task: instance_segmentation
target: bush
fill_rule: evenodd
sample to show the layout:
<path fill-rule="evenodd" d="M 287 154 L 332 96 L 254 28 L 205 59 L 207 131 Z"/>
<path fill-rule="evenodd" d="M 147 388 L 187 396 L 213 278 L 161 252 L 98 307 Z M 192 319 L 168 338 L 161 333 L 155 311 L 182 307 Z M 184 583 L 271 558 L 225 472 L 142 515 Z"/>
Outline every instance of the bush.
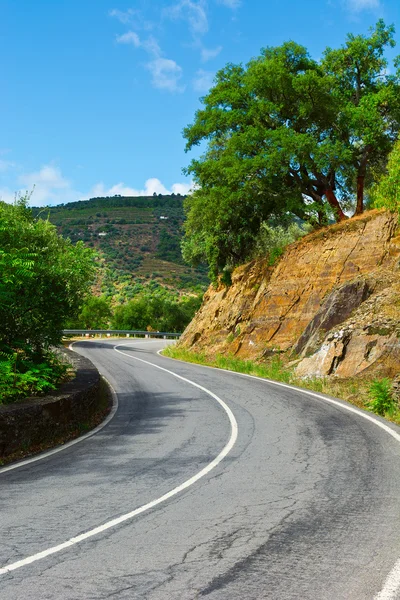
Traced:
<path fill-rule="evenodd" d="M 24 347 L 29 346 L 37 352 L 60 342 L 65 322 L 77 313 L 90 286 L 95 273 L 94 254 L 80 242 L 75 245 L 58 235 L 55 226 L 48 221 L 34 218 L 32 212 L 27 206 L 27 197 L 18 199 L 13 205 L 0 202 L 0 351 L 12 352 Z"/>
<path fill-rule="evenodd" d="M 366 406 L 374 412 L 382 416 L 394 409 L 396 405 L 392 392 L 391 385 L 391 380 L 387 378 L 384 378 L 379 380 L 374 380 L 371 385 L 369 391 L 369 395 L 371 399 Z"/>
<path fill-rule="evenodd" d="M 286 229 L 281 226 L 276 226 L 274 227 L 265 222 L 261 226 L 260 231 L 257 237 L 255 255 L 258 256 L 268 256 L 270 265 L 273 266 L 284 252 L 284 251 L 287 246 L 308 233 L 312 228 L 308 225 L 301 226 L 296 223 L 291 223 Z"/>
<path fill-rule="evenodd" d="M 40 362 L 35 362 L 35 356 L 28 352 L 20 352 L 7 355 L 2 352 L 0 363 L 0 404 L 10 402 L 33 395 L 44 393 L 56 389 L 57 385 L 65 376 L 68 366 L 60 362 L 54 354 L 48 352 L 41 358 Z"/>

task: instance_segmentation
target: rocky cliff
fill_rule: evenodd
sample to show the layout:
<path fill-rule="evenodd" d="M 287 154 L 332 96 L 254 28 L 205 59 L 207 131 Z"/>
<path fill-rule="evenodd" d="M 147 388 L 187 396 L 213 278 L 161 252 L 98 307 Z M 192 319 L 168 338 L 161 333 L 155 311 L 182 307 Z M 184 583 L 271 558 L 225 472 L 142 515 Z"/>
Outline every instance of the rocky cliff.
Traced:
<path fill-rule="evenodd" d="M 341 378 L 356 375 L 372 369 L 388 375 L 393 375 L 400 370 L 400 234 L 397 216 L 387 212 L 371 211 L 361 216 L 310 234 L 288 247 L 284 255 L 275 267 L 268 266 L 267 260 L 256 260 L 234 270 L 231 287 L 208 288 L 201 308 L 182 336 L 180 346 L 207 354 L 228 353 L 245 358 L 264 358 L 277 352 L 284 353 L 295 361 L 297 374 L 301 376 L 336 375 Z"/>

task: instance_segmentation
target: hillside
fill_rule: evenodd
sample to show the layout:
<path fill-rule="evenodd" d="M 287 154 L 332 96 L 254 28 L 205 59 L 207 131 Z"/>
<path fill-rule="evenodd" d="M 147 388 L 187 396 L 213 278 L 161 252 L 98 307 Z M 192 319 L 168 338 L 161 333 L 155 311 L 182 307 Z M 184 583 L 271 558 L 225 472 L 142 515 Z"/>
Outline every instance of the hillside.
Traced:
<path fill-rule="evenodd" d="M 267 259 L 253 261 L 236 269 L 233 274 L 231 287 L 208 288 L 201 308 L 181 338 L 180 347 L 209 355 L 218 353 L 242 358 L 262 359 L 277 355 L 295 365 L 299 377 L 317 377 L 333 375 L 339 378 L 374 375 L 393 377 L 398 373 L 400 358 L 400 291 L 399 276 L 400 240 L 397 216 L 392 213 L 375 210 L 337 225 L 331 226 L 310 234 L 289 246 L 276 266 L 270 267 Z"/>
<path fill-rule="evenodd" d="M 50 221 L 57 226 L 59 233 L 75 242 L 81 240 L 87 245 L 97 250 L 101 258 L 101 274 L 95 290 L 117 301 L 131 298 L 144 286 L 153 286 L 161 285 L 179 293 L 204 290 L 208 283 L 207 269 L 193 269 L 183 263 L 180 250 L 184 217 L 183 206 L 184 197 L 172 194 L 144 197 L 124 197 L 118 196 L 97 198 L 50 207 L 44 209 L 34 208 L 34 213 L 43 217 L 48 216 Z"/>

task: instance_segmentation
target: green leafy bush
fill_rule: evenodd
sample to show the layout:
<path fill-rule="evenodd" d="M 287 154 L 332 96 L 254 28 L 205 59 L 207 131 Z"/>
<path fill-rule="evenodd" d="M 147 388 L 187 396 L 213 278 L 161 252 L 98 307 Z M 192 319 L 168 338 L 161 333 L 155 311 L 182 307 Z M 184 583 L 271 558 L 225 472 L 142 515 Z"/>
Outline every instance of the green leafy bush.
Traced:
<path fill-rule="evenodd" d="M 29 196 L 17 198 L 13 205 L 0 201 L 0 403 L 7 402 L 54 388 L 65 373 L 65 368 L 49 351 L 49 347 L 60 343 L 65 322 L 78 312 L 93 280 L 95 269 L 93 253 L 80 242 L 75 245 L 58 235 L 55 226 L 48 221 L 35 217 L 27 205 Z"/>
<path fill-rule="evenodd" d="M 79 242 L 75 245 L 58 235 L 55 227 L 49 221 L 34 217 L 27 205 L 28 197 L 21 197 L 13 205 L 0 201 L 0 349 L 7 352 L 19 349 L 27 345 L 38 352 L 60 342 L 65 322 L 77 313 L 91 285 L 95 271 L 92 251 Z"/>
<path fill-rule="evenodd" d="M 290 244 L 308 233 L 312 228 L 308 225 L 301 226 L 296 223 L 291 223 L 286 229 L 282 226 L 272 226 L 265 222 L 260 226 L 260 231 L 257 237 L 255 255 L 258 256 L 263 256 L 267 255 L 269 259 L 269 263 L 272 267 L 284 252 L 285 248 Z"/>
<path fill-rule="evenodd" d="M 376 413 L 383 416 L 395 408 L 395 401 L 393 397 L 391 386 L 391 380 L 387 378 L 374 380 L 372 383 L 369 390 L 369 395 L 371 399 L 367 404 L 368 407 Z"/>
<path fill-rule="evenodd" d="M 0 404 L 4 404 L 33 395 L 45 393 L 55 389 L 65 376 L 68 368 L 68 366 L 60 361 L 55 355 L 49 352 L 45 353 L 41 358 L 40 362 L 35 362 L 35 355 L 29 355 L 29 352 L 16 352 L 8 355 L 4 352 L 1 353 L 0 360 Z"/>

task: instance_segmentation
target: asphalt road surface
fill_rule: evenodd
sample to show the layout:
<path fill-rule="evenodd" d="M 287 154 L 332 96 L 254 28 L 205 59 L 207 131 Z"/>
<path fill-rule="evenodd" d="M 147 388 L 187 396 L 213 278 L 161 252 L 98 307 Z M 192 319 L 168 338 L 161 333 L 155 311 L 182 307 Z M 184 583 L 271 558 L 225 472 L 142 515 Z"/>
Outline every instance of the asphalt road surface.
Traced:
<path fill-rule="evenodd" d="M 96 434 L 54 454 L 10 470 L 0 470 L 0 600 L 108 599 L 185 600 L 207 597 L 211 600 L 290 600 L 391 600 L 398 598 L 400 543 L 400 430 L 348 410 L 344 403 L 333 404 L 297 390 L 234 374 L 170 360 L 155 353 L 165 343 L 148 340 L 120 342 L 100 341 L 77 343 L 73 349 L 90 358 L 111 383 L 118 397 L 118 409 L 111 421 Z"/>

